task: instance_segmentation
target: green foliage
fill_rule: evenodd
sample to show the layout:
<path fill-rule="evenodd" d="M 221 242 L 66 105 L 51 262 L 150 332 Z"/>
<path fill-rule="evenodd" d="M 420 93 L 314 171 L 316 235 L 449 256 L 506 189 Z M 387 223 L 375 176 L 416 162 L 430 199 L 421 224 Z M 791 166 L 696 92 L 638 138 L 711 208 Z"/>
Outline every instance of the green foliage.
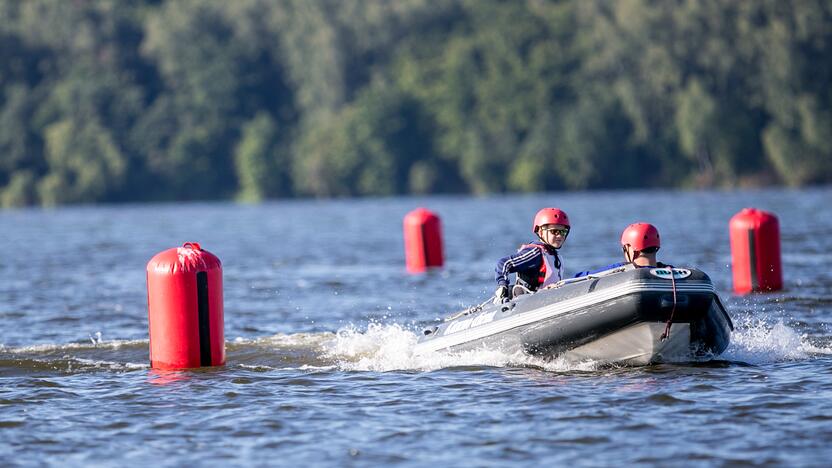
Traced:
<path fill-rule="evenodd" d="M 46 129 L 46 157 L 49 167 L 49 172 L 38 184 L 39 197 L 44 205 L 53 205 L 67 203 L 91 202 L 101 199 L 105 199 L 120 186 L 125 175 L 126 164 L 123 156 L 116 146 L 110 134 L 94 121 L 81 123 L 69 120 L 64 120 L 49 125 Z"/>
<path fill-rule="evenodd" d="M 308 185 L 298 188 L 302 193 L 321 196 L 385 195 L 408 193 L 412 181 L 418 190 L 428 190 L 435 182 L 436 176 L 431 169 L 430 160 L 434 152 L 431 147 L 432 137 L 425 114 L 417 101 L 406 95 L 378 84 L 332 117 L 320 122 L 304 134 L 296 154 L 294 179 L 308 181 Z M 424 162 L 413 169 L 413 164 L 420 160 Z"/>
<path fill-rule="evenodd" d="M 773 182 L 793 186 L 832 183 L 832 3 L 820 0 L 733 2 L 714 0 L 514 0 L 263 0 L 29 1 L 0 0 L 0 205 L 9 206 L 122 201 L 238 198 L 242 202 L 296 196 L 348 196 L 451 192 L 479 193 L 663 186 L 724 187 Z"/>
<path fill-rule="evenodd" d="M 5 207 L 21 207 L 36 204 L 38 200 L 36 189 L 36 181 L 35 176 L 31 171 L 25 170 L 20 171 L 16 171 L 0 196 L 0 206 Z"/>
<path fill-rule="evenodd" d="M 265 113 L 261 113 L 244 125 L 242 137 L 235 150 L 235 164 L 239 186 L 238 199 L 247 202 L 257 202 L 269 198 L 291 195 L 292 191 L 289 171 L 290 167 L 290 148 L 286 146 L 286 139 L 281 139 L 276 125 L 270 116 Z"/>

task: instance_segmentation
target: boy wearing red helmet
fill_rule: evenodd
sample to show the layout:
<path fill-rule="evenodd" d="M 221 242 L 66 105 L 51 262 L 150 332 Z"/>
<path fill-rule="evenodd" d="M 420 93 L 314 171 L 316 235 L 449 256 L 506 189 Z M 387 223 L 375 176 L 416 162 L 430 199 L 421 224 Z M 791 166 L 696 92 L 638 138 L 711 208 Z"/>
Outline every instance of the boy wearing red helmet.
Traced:
<path fill-rule="evenodd" d="M 660 247 L 660 237 L 657 228 L 651 224 L 647 223 L 635 223 L 628 226 L 622 233 L 621 242 L 623 252 L 627 262 L 632 263 L 637 266 L 644 266 L 655 267 L 660 266 L 656 259 L 657 253 Z"/>
<path fill-rule="evenodd" d="M 637 267 L 664 267 L 669 266 L 657 261 L 657 253 L 660 247 L 660 238 L 658 230 L 654 225 L 647 223 L 635 223 L 628 226 L 623 232 L 621 238 L 622 249 L 626 262 L 621 262 L 609 265 L 601 269 L 581 272 L 575 275 L 575 277 L 585 276 L 619 267 L 631 263 Z"/>
<path fill-rule="evenodd" d="M 533 224 L 533 232 L 537 235 L 539 240 L 531 243 L 522 245 L 515 254 L 504 257 L 499 260 L 495 269 L 497 286 L 494 303 L 501 303 L 510 300 L 508 276 L 512 273 L 517 273 L 517 284 L 531 291 L 553 284 L 563 279 L 563 263 L 558 253 L 568 235 L 570 228 L 569 219 L 565 212 L 557 208 L 543 208 L 536 214 Z"/>

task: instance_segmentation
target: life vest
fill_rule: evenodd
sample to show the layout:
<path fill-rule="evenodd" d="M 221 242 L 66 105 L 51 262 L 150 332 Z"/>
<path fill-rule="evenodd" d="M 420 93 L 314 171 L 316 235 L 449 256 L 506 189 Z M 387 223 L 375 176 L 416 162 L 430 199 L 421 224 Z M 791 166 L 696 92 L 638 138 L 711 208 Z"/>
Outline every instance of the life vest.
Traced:
<path fill-rule="evenodd" d="M 557 282 L 563 279 L 564 272 L 562 263 L 556 254 L 554 255 L 549 254 L 547 248 L 538 244 L 525 244 L 520 247 L 520 250 L 531 248 L 535 248 L 540 249 L 543 259 L 537 278 L 537 284 L 534 288 L 541 288 Z"/>

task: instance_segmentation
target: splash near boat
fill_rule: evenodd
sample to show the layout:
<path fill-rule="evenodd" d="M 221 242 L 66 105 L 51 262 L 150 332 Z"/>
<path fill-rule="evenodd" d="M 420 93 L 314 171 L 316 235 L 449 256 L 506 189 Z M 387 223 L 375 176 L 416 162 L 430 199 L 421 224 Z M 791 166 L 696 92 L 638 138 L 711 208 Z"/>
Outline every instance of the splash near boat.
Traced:
<path fill-rule="evenodd" d="M 593 275 L 560 281 L 550 288 L 533 293 L 520 295 L 508 302 L 497 304 L 487 302 L 452 315 L 442 324 L 425 329 L 413 353 L 427 353 L 437 351 L 462 351 L 486 347 L 512 352 L 521 350 L 529 355 L 608 362 L 613 364 L 634 365 L 707 359 L 720 355 L 728 346 L 733 325 L 708 276 L 700 270 L 681 268 L 638 268 L 628 265 Z"/>

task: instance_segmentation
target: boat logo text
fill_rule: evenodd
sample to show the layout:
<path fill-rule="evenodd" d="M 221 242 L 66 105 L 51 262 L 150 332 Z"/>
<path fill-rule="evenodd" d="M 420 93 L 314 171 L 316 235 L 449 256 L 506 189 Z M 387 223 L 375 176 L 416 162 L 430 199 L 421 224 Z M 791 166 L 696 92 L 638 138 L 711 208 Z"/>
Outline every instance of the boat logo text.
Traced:
<path fill-rule="evenodd" d="M 675 268 L 657 268 L 649 270 L 652 275 L 663 279 L 671 279 L 671 271 L 674 279 L 683 279 L 688 277 L 691 275 L 691 271 L 687 269 Z"/>

